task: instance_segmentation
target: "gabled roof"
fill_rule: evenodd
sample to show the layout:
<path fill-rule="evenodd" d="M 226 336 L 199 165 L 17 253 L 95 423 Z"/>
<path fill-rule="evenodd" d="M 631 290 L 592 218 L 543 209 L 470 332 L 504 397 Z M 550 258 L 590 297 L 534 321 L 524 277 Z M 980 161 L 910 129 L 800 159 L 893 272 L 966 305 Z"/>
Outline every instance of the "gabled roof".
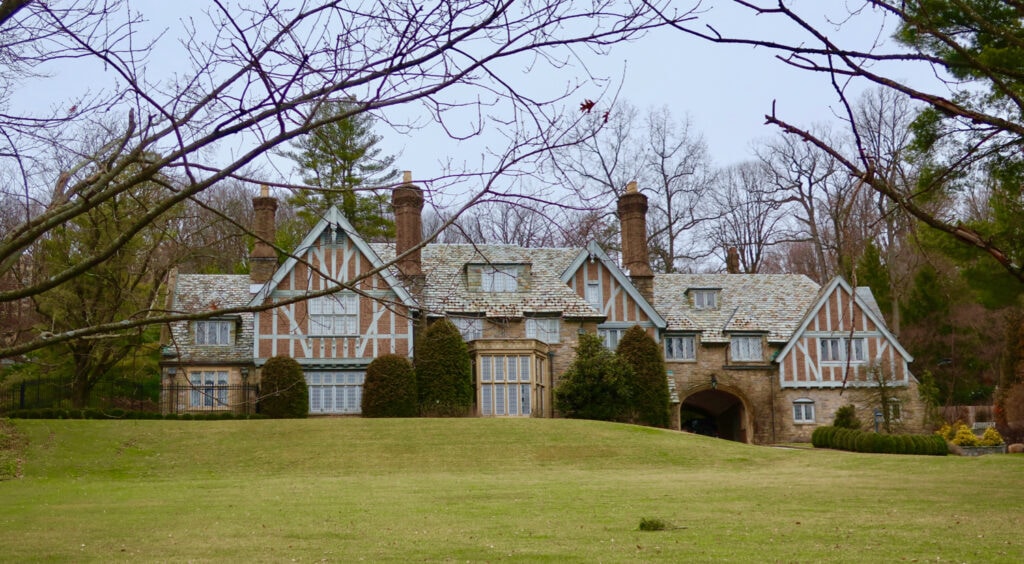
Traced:
<path fill-rule="evenodd" d="M 424 247 L 422 253 L 422 268 L 426 277 L 422 307 L 429 315 L 442 315 L 448 313 L 473 313 L 491 317 L 522 317 L 530 314 L 557 313 L 570 318 L 604 318 L 601 314 L 562 281 L 561 276 L 580 250 L 571 248 L 528 248 L 506 245 L 432 244 Z M 471 264 L 530 264 L 530 282 L 528 288 L 518 292 L 495 292 L 473 291 L 468 288 L 465 266 Z"/>
<path fill-rule="evenodd" d="M 656 274 L 654 280 L 654 306 L 664 317 L 667 323 L 666 331 L 693 332 L 700 333 L 702 342 L 728 342 L 732 333 L 750 332 L 766 334 L 769 341 L 785 342 L 790 339 L 808 309 L 818 296 L 819 285 L 802 275 L 760 274 Z M 718 289 L 717 308 L 699 309 L 692 306 L 686 292 L 694 289 Z"/>
<path fill-rule="evenodd" d="M 308 233 L 292 254 L 275 272 L 269 282 L 263 284 L 251 299 L 250 305 L 262 303 L 292 270 L 296 265 L 299 257 L 303 256 L 314 246 L 324 230 L 331 228 L 338 229 L 344 232 L 375 269 L 381 268 L 385 264 L 371 246 L 358 234 L 354 228 L 344 216 L 336 207 L 332 206 Z M 415 303 L 410 293 L 398 280 L 391 269 L 384 268 L 380 271 L 381 275 L 403 304 L 411 308 L 415 307 Z"/>
<path fill-rule="evenodd" d="M 174 277 L 170 306 L 174 313 L 194 313 L 247 306 L 250 298 L 249 285 L 250 275 L 180 274 Z M 251 360 L 253 347 L 252 334 L 252 313 L 245 312 L 230 316 L 241 321 L 237 328 L 232 346 L 205 346 L 195 345 L 191 334 L 189 322 L 175 322 L 170 325 L 171 342 L 166 345 L 166 351 L 174 355 L 178 361 L 189 361 L 199 359 L 210 362 L 243 362 Z"/>
<path fill-rule="evenodd" d="M 853 295 L 856 304 L 864 315 L 868 317 L 897 352 L 908 362 L 912 362 L 913 358 L 901 345 L 887 327 L 884 319 L 869 287 L 859 287 L 854 290 L 849 283 L 842 278 L 837 276 L 823 287 L 816 300 L 808 309 L 797 329 L 792 335 L 789 341 L 776 357 L 777 362 L 782 360 L 796 344 L 800 337 L 837 289 L 841 289 L 848 295 Z"/>
<path fill-rule="evenodd" d="M 580 250 L 576 256 L 562 273 L 560 278 L 564 284 L 568 284 L 571 279 L 585 262 L 593 258 L 599 260 L 612 275 L 613 277 L 641 309 L 656 327 L 664 329 L 666 325 L 666 320 L 643 296 L 632 283 L 630 279 L 595 241 L 590 241 L 585 248 Z"/>

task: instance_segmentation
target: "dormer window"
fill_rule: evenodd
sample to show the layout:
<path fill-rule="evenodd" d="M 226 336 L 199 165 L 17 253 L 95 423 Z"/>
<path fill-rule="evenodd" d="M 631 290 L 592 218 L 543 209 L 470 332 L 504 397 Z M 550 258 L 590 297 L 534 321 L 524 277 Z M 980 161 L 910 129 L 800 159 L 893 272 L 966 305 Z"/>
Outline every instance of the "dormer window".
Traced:
<path fill-rule="evenodd" d="M 467 286 L 471 291 L 476 291 L 492 293 L 510 293 L 522 291 L 528 288 L 529 264 L 470 264 L 466 266 Z"/>
<path fill-rule="evenodd" d="M 689 292 L 694 309 L 718 309 L 718 301 L 717 297 L 719 290 L 717 289 L 691 289 Z"/>
<path fill-rule="evenodd" d="M 232 328 L 234 324 L 233 320 L 212 319 L 208 320 L 199 320 L 194 322 L 194 328 L 195 344 L 200 345 L 211 345 L 224 346 L 232 344 Z"/>

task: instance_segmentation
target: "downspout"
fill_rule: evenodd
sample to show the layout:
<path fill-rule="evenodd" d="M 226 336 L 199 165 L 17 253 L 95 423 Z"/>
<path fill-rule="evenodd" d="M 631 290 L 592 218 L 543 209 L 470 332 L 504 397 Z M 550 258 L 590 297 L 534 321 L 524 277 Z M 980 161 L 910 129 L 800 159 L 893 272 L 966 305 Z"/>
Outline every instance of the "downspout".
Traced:
<path fill-rule="evenodd" d="M 772 444 L 776 444 L 777 441 L 776 436 L 776 409 L 774 389 L 774 384 L 771 372 L 767 374 L 769 382 L 771 414 L 771 436 Z"/>
<path fill-rule="evenodd" d="M 549 366 L 549 375 L 548 388 L 552 395 L 550 404 L 552 413 L 552 417 L 554 417 L 554 399 L 553 395 L 554 385 L 554 372 L 553 367 L 555 355 L 554 351 L 549 350 L 547 354 Z"/>

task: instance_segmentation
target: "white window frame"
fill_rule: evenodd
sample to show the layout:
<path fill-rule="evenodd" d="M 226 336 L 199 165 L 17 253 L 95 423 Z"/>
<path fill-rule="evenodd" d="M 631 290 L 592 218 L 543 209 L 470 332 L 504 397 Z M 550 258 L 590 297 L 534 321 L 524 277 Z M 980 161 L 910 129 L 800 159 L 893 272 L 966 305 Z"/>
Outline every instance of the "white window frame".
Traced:
<path fill-rule="evenodd" d="M 344 336 L 357 336 L 359 332 L 359 300 L 357 294 L 346 292 L 312 298 L 306 301 L 309 314 L 309 335 Z"/>
<path fill-rule="evenodd" d="M 815 423 L 815 404 L 814 400 L 803 398 L 793 401 L 793 417 L 794 423 L 800 424 Z"/>
<path fill-rule="evenodd" d="M 195 340 L 195 345 L 227 346 L 232 344 L 232 327 L 235 323 L 231 320 L 215 319 L 209 319 L 207 320 L 197 320 L 194 322 Z"/>
<path fill-rule="evenodd" d="M 611 351 L 615 351 L 619 342 L 628 328 L 614 328 L 598 328 L 598 336 L 601 338 L 605 348 Z"/>
<path fill-rule="evenodd" d="M 469 342 L 474 340 L 483 338 L 483 325 L 484 319 L 479 317 L 450 316 L 449 319 L 457 328 L 465 341 Z"/>
<path fill-rule="evenodd" d="M 693 299 L 693 305 L 695 309 L 717 309 L 718 305 L 717 300 L 718 291 L 710 289 L 696 289 L 690 291 Z"/>
<path fill-rule="evenodd" d="M 587 281 L 585 288 L 585 299 L 596 311 L 601 312 L 603 311 L 603 303 L 600 281 Z"/>
<path fill-rule="evenodd" d="M 761 335 L 732 335 L 730 342 L 730 357 L 732 361 L 742 362 L 764 361 L 764 349 Z"/>
<path fill-rule="evenodd" d="M 850 344 L 850 350 L 852 358 L 850 363 L 863 363 L 867 361 L 866 352 L 867 345 L 865 337 L 854 337 L 852 340 L 847 337 L 819 337 L 819 349 L 820 359 L 822 363 L 842 363 L 846 362 L 847 354 L 847 345 Z"/>
<path fill-rule="evenodd" d="M 518 291 L 518 283 L 521 269 L 517 266 L 495 266 L 485 265 L 481 267 L 481 291 L 493 293 L 510 293 Z"/>
<path fill-rule="evenodd" d="M 189 407 L 194 409 L 217 408 L 228 408 L 228 372 L 224 370 L 198 370 L 189 372 L 190 396 Z"/>
<path fill-rule="evenodd" d="M 664 337 L 664 346 L 665 360 L 674 361 L 696 361 L 696 335 L 674 335 Z"/>
<path fill-rule="evenodd" d="M 355 370 L 324 370 L 307 372 L 305 377 L 309 394 L 309 413 L 361 414 L 361 401 L 366 372 Z"/>
<path fill-rule="evenodd" d="M 478 356 L 476 360 L 479 378 L 479 409 L 482 417 L 530 417 L 533 411 L 532 401 L 533 379 L 531 368 L 534 364 L 531 355 L 515 354 L 489 354 Z"/>
<path fill-rule="evenodd" d="M 526 337 L 536 339 L 542 342 L 550 344 L 556 344 L 560 342 L 560 319 L 555 317 L 548 318 L 526 318 Z"/>

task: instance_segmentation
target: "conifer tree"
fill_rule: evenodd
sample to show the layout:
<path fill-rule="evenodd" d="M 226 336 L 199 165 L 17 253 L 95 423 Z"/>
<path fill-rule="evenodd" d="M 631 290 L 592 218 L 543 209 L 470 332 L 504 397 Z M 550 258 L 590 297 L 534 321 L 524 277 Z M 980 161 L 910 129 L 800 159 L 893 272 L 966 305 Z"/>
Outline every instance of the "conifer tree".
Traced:
<path fill-rule="evenodd" d="M 634 374 L 632 382 L 632 391 L 633 421 L 639 424 L 667 428 L 669 424 L 669 391 L 665 366 L 660 347 L 641 326 L 635 326 L 626 331 L 619 343 L 616 352 L 617 356 L 632 367 Z"/>
<path fill-rule="evenodd" d="M 468 415 L 471 411 L 474 399 L 474 387 L 469 354 L 465 343 L 457 328 L 449 320 L 445 319 L 431 324 L 423 333 L 418 343 L 415 358 L 415 368 L 421 415 L 447 417 Z"/>

